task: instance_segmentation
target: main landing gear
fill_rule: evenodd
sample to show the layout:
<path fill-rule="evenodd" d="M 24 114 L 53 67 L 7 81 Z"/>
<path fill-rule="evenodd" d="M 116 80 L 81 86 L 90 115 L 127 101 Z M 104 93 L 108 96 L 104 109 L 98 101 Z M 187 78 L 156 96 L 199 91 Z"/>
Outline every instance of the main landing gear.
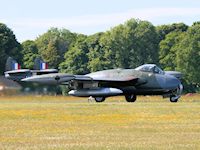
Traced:
<path fill-rule="evenodd" d="M 95 97 L 95 101 L 97 102 L 101 102 L 105 101 L 105 97 Z"/>
<path fill-rule="evenodd" d="M 125 95 L 126 101 L 129 102 L 135 102 L 137 98 L 137 96 L 133 94 L 129 95 Z"/>
<path fill-rule="evenodd" d="M 88 102 L 92 102 L 94 100 L 99 103 L 102 102 L 106 101 L 105 100 L 105 97 L 94 97 L 90 96 L 88 99 Z"/>
<path fill-rule="evenodd" d="M 107 97 L 93 97 L 91 96 L 88 98 L 88 102 L 92 102 L 94 99 L 97 103 L 104 102 L 106 98 Z M 127 102 L 135 102 L 137 98 L 137 96 L 133 94 L 129 94 L 131 95 L 125 95 L 125 98 Z"/>

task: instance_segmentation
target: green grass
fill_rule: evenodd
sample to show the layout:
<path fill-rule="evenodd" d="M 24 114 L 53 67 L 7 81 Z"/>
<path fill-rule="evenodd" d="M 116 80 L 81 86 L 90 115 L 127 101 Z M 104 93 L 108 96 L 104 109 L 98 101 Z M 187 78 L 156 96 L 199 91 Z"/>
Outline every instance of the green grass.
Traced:
<path fill-rule="evenodd" d="M 78 149 L 143 149 L 178 149 L 200 149 L 200 96 L 195 96 L 183 97 L 179 103 L 171 103 L 167 100 L 156 97 L 139 97 L 137 102 L 133 103 L 126 103 L 122 97 L 116 97 L 109 99 L 104 103 L 99 104 L 95 103 L 88 103 L 86 99 L 79 98 L 63 97 L 34 96 L 5 97 L 0 97 L 0 149 Z"/>

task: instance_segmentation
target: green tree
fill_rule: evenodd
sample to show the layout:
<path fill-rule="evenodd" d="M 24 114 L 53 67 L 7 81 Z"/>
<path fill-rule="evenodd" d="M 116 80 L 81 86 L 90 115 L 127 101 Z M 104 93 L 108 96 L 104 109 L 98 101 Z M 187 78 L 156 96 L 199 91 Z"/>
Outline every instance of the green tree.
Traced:
<path fill-rule="evenodd" d="M 45 61 L 47 59 L 43 56 L 47 56 L 48 55 L 44 55 L 46 50 L 48 49 L 48 44 L 53 41 L 55 42 L 55 43 L 54 47 L 56 52 L 59 56 L 60 57 L 57 63 L 54 62 L 53 64 L 57 64 L 57 66 L 52 66 L 56 68 L 57 68 L 60 63 L 64 61 L 64 55 L 68 50 L 70 46 L 75 40 L 77 35 L 73 33 L 72 34 L 69 30 L 63 29 L 51 28 L 45 33 L 37 38 L 35 42 L 36 42 L 38 49 L 39 53 Z"/>
<path fill-rule="evenodd" d="M 109 63 L 109 62 L 105 57 L 105 52 L 100 42 L 100 40 L 103 35 L 103 33 L 99 33 L 92 35 L 88 37 L 87 37 L 86 41 L 87 45 L 89 51 L 87 55 L 89 60 L 88 61 L 88 69 L 91 71 L 89 72 L 93 72 L 101 70 L 108 69 L 108 67 L 107 67 Z"/>
<path fill-rule="evenodd" d="M 60 65 L 61 72 L 69 73 L 74 74 L 84 74 L 89 73 L 89 71 L 87 67 L 88 59 L 87 55 L 88 51 L 87 42 L 86 44 L 86 39 L 87 37 L 83 35 L 78 35 L 76 42 L 75 42 L 65 54 L 65 61 L 62 63 Z"/>
<path fill-rule="evenodd" d="M 177 52 L 179 49 L 179 45 L 180 41 L 184 38 L 184 32 L 177 31 L 179 32 L 173 31 L 175 32 L 170 32 L 170 33 L 166 35 L 165 39 L 160 42 L 159 45 L 159 61 L 161 65 L 164 70 L 175 70 L 177 66 L 176 58 L 177 54 Z"/>
<path fill-rule="evenodd" d="M 38 57 L 38 50 L 37 46 L 35 42 L 30 40 L 28 40 L 22 43 L 22 47 L 23 63 L 25 68 L 33 69 L 34 63 L 35 58 Z"/>
<path fill-rule="evenodd" d="M 56 42 L 58 41 L 50 41 L 48 44 L 48 46 L 46 50 L 44 51 L 42 51 L 41 55 L 44 59 L 44 61 L 46 61 L 49 65 L 50 68 L 56 68 L 54 67 L 58 66 L 60 57 L 58 54 L 58 52 L 56 48 L 56 44 L 57 46 Z"/>
<path fill-rule="evenodd" d="M 200 65 L 200 24 L 195 24 L 190 27 L 189 28 L 185 35 L 183 40 L 179 43 L 179 50 L 177 54 L 177 69 L 184 73 L 184 77 L 187 84 L 194 85 L 196 88 L 200 87 Z"/>
<path fill-rule="evenodd" d="M 160 41 L 166 38 L 164 37 L 171 32 L 183 32 L 187 31 L 188 27 L 186 24 L 182 23 L 172 23 L 174 24 L 165 25 L 157 26 L 156 29 L 159 35 L 159 37 Z"/>
<path fill-rule="evenodd" d="M 115 40 L 113 38 L 112 40 L 112 35 L 111 31 L 108 31 L 104 33 L 100 39 L 100 41 L 99 41 L 102 48 L 102 50 L 104 54 L 103 58 L 104 57 L 105 57 L 107 64 L 105 67 L 105 69 L 110 69 L 115 68 L 117 67 L 115 57 L 116 59 L 115 55 L 114 46 L 113 48 L 114 44 L 111 42 Z"/>
<path fill-rule="evenodd" d="M 5 24 L 0 23 L 0 73 L 3 73 L 5 68 L 6 59 L 10 56 L 16 59 L 16 60 L 22 62 L 20 61 L 22 56 L 21 55 L 21 47 L 20 43 L 18 43 L 14 34 L 12 30 L 8 28 Z"/>
<path fill-rule="evenodd" d="M 158 62 L 158 35 L 155 28 L 150 22 L 146 21 L 138 21 L 138 24 L 136 28 L 134 28 L 134 26 L 129 27 L 131 25 L 127 25 L 129 29 L 131 34 L 129 39 L 133 39 L 133 41 L 130 41 L 131 45 L 131 46 L 129 49 L 131 50 L 130 57 L 130 62 L 129 66 L 130 68 L 134 68 L 140 65 L 147 63 L 153 63 L 157 64 Z"/>
<path fill-rule="evenodd" d="M 154 26 L 150 23 L 146 21 L 143 21 L 132 19 L 128 21 L 123 25 L 120 25 L 116 27 L 105 33 L 103 37 L 101 39 L 101 44 L 103 48 L 105 51 L 105 56 L 109 61 L 110 59 L 110 65 L 114 68 L 118 67 L 127 68 L 134 68 L 142 64 L 147 63 L 157 63 L 158 61 L 158 35 L 156 31 Z"/>
<path fill-rule="evenodd" d="M 127 68 L 129 67 L 130 45 L 130 41 L 128 38 L 128 33 L 125 27 L 125 25 L 120 25 L 115 27 L 109 31 L 105 33 L 100 42 L 105 52 L 105 58 L 110 61 L 108 61 L 109 68 Z"/>

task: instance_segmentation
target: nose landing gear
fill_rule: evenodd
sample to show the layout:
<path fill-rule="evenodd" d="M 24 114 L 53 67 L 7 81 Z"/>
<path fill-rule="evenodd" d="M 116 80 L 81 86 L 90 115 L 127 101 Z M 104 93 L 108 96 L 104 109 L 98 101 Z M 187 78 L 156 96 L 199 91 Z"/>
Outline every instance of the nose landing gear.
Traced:
<path fill-rule="evenodd" d="M 176 90 L 171 94 L 173 95 L 170 95 L 170 102 L 177 102 L 181 95 L 183 89 L 183 85 L 181 84 L 180 83 Z"/>
<path fill-rule="evenodd" d="M 174 102 L 172 103 L 177 102 L 179 101 L 177 100 L 181 97 L 179 96 L 172 95 L 171 97 L 170 95 L 170 102 Z"/>

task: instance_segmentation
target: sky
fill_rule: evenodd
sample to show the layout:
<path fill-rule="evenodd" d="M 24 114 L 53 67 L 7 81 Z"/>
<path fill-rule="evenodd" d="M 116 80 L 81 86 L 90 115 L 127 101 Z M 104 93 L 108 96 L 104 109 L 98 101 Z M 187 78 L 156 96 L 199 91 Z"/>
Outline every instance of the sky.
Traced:
<path fill-rule="evenodd" d="M 157 26 L 158 25 L 175 23 L 182 22 L 188 25 L 192 25 L 193 22 L 200 21 L 200 0 L 0 0 L 1 7 L 0 12 L 0 22 L 6 24 L 10 28 L 11 28 L 19 42 L 22 42 L 26 40 L 33 40 L 44 33 L 52 27 L 65 28 L 73 32 L 89 35 L 99 32 L 103 32 L 108 30 L 116 25 L 121 24 L 128 20 L 132 18 L 149 21 L 153 24 Z"/>

